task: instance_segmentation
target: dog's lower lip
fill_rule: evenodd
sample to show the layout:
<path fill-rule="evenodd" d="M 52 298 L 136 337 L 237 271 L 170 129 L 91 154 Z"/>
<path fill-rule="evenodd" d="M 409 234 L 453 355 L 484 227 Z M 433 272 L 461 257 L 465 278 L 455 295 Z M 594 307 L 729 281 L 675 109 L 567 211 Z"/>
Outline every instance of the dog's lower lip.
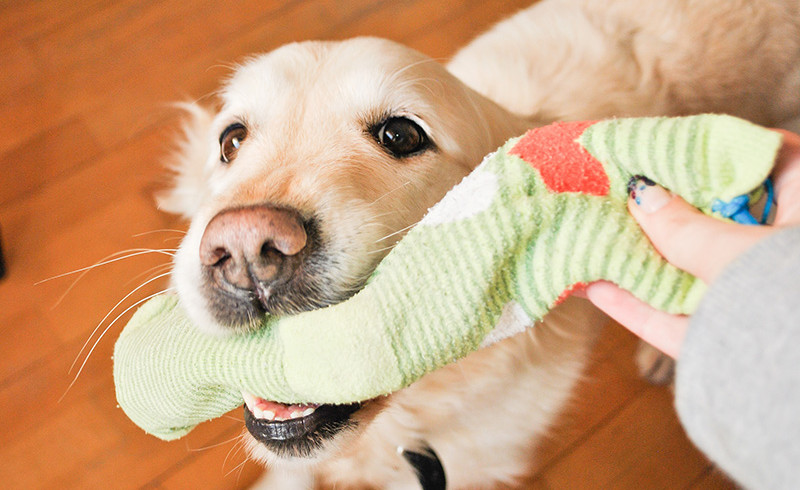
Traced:
<path fill-rule="evenodd" d="M 245 404 L 245 422 L 248 429 L 257 439 L 265 439 L 275 441 L 283 441 L 305 436 L 316 428 L 320 419 L 313 414 L 295 419 L 270 421 L 262 419 L 256 418 L 248 407 Z"/>
<path fill-rule="evenodd" d="M 245 403 L 244 408 L 244 418 L 247 429 L 257 440 L 266 441 L 289 441 L 305 437 L 328 425 L 338 425 L 346 422 L 350 415 L 359 408 L 361 404 L 339 405 L 320 405 L 308 415 L 286 420 L 268 420 L 257 418 Z"/>

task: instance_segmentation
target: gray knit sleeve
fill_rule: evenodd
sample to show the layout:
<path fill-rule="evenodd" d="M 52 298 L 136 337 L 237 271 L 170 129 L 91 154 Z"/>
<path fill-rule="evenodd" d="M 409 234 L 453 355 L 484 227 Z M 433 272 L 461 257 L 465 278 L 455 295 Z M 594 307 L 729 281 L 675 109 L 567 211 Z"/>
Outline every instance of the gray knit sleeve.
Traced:
<path fill-rule="evenodd" d="M 710 288 L 692 319 L 677 367 L 676 384 L 676 404 L 679 415 L 688 434 L 697 446 L 738 482 L 748 487 L 761 489 L 796 488 L 800 485 L 800 227 L 782 231 L 759 243 L 732 263 Z"/>

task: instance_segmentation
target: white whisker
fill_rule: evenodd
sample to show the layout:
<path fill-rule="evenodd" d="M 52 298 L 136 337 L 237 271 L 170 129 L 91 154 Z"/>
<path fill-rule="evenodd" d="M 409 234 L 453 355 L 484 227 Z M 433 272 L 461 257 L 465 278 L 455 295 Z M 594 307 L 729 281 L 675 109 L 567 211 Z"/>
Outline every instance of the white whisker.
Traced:
<path fill-rule="evenodd" d="M 420 65 L 428 63 L 436 62 L 432 59 L 423 59 L 408 64 L 405 66 L 398 69 L 390 75 L 389 80 L 393 83 L 397 83 L 397 79 L 405 71 Z"/>
<path fill-rule="evenodd" d="M 375 243 L 378 243 L 382 241 L 397 235 L 406 231 L 414 227 L 417 223 L 416 222 L 403 228 L 383 237 L 375 241 Z"/>
<path fill-rule="evenodd" d="M 367 205 L 371 206 L 393 193 L 407 186 L 413 182 L 409 180 L 397 187 L 388 191 Z"/>
<path fill-rule="evenodd" d="M 223 471 L 228 460 L 233 454 L 234 458 L 240 449 L 240 448 L 244 447 L 244 434 L 240 433 L 236 438 L 239 440 L 230 448 L 225 457 L 222 464 Z"/>
<path fill-rule="evenodd" d="M 137 256 L 149 253 L 161 253 L 172 257 L 177 249 L 152 249 L 141 248 L 137 249 L 131 249 L 114 253 L 102 259 L 93 265 L 55 276 L 37 282 L 33 285 L 37 286 L 43 283 L 73 274 L 81 273 L 70 285 L 66 290 L 56 301 L 51 308 L 51 310 L 56 308 L 64 299 L 84 276 L 90 271 L 98 267 Z"/>
<path fill-rule="evenodd" d="M 397 214 L 399 214 L 399 212 L 396 208 L 391 210 L 371 217 L 371 219 L 376 219 L 380 218 Z"/>
<path fill-rule="evenodd" d="M 136 238 L 147 235 L 158 233 L 164 233 L 171 232 L 185 235 L 187 231 L 175 229 L 157 229 L 159 230 L 155 230 L 139 233 L 132 236 L 132 237 Z"/>
<path fill-rule="evenodd" d="M 392 245 L 385 247 L 367 252 L 368 255 L 373 255 L 378 254 L 392 249 L 396 246 L 395 245 Z"/>
<path fill-rule="evenodd" d="M 248 460 L 245 456 L 245 458 L 243 462 L 240 466 L 240 467 L 239 471 L 237 475 L 236 481 L 237 487 L 240 480 L 241 476 L 243 472 L 244 467 Z"/>
<path fill-rule="evenodd" d="M 235 436 L 218 443 L 208 445 L 197 448 L 190 448 L 187 441 L 186 446 L 187 451 L 194 452 L 198 452 L 203 451 L 224 445 L 236 440 L 242 436 L 238 434 Z"/>
<path fill-rule="evenodd" d="M 139 290 L 148 284 L 168 275 L 170 273 L 163 273 L 143 283 L 131 291 L 120 300 L 103 318 L 94 329 L 83 345 L 69 369 L 68 373 L 71 372 L 80 356 L 97 331 L 102 325 L 113 313 L 121 304 L 137 291 Z"/>
<path fill-rule="evenodd" d="M 243 461 L 224 475 L 224 477 L 228 477 L 230 474 L 239 469 L 243 467 L 243 466 L 247 461 L 247 459 L 244 459 Z"/>
<path fill-rule="evenodd" d="M 149 253 L 160 253 L 172 257 L 177 250 L 177 248 L 173 249 L 158 249 L 136 248 L 123 251 L 117 252 L 108 256 L 92 265 L 81 268 L 54 276 L 38 281 L 33 285 L 37 285 L 77 273 L 90 271 L 95 268 L 110 264 L 125 259 Z M 121 256 L 120 255 L 131 252 L 129 255 Z"/>
<path fill-rule="evenodd" d="M 173 236 L 169 237 L 165 237 L 162 241 L 162 243 L 175 242 L 180 242 L 184 239 L 183 238 L 182 236 Z"/>
<path fill-rule="evenodd" d="M 69 384 L 64 393 L 59 399 L 57 403 L 60 403 L 77 381 L 92 353 L 93 353 L 100 341 L 108 331 L 122 316 L 135 307 L 136 307 L 154 297 L 174 289 L 170 287 L 148 296 L 143 299 L 138 301 L 126 309 L 115 318 L 103 331 L 88 352 L 83 362 L 77 372 L 71 383 Z"/>
<path fill-rule="evenodd" d="M 151 274 L 159 274 L 167 270 L 171 270 L 173 264 L 170 262 L 155 266 L 137 275 L 129 281 L 125 283 L 125 286 L 133 282 L 137 281 L 143 276 L 147 276 Z"/>

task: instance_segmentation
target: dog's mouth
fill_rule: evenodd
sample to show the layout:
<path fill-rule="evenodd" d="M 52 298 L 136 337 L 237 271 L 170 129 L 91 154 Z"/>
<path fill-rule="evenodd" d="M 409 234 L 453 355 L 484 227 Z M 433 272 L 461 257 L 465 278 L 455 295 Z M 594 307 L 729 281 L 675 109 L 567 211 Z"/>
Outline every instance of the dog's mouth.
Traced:
<path fill-rule="evenodd" d="M 336 405 L 318 404 L 285 404 L 265 400 L 247 393 L 242 393 L 245 402 L 244 413 L 245 425 L 250 433 L 256 440 L 281 457 L 310 457 L 327 441 L 343 431 L 356 425 L 349 417 L 360 408 L 361 404 Z"/>

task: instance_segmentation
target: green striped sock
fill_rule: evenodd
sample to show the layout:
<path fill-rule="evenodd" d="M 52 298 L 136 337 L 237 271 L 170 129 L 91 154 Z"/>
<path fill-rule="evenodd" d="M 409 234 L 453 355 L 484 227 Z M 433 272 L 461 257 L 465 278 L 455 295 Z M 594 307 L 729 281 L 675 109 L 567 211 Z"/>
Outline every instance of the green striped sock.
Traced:
<path fill-rule="evenodd" d="M 676 313 L 692 313 L 704 291 L 704 284 L 661 260 L 626 210 L 628 180 L 635 175 L 647 175 L 708 213 L 715 199 L 727 200 L 758 188 L 770 172 L 781 140 L 779 134 L 731 117 L 706 115 L 683 118 L 638 118 L 589 123 L 567 123 L 540 128 L 512 140 L 490 156 L 426 215 L 379 265 L 367 286 L 353 298 L 337 305 L 291 317 L 265 319 L 264 328 L 249 335 L 220 338 L 202 334 L 191 324 L 174 295 L 154 298 L 140 309 L 122 332 L 115 347 L 114 371 L 118 402 L 132 420 L 148 432 L 166 440 L 180 437 L 201 422 L 218 416 L 241 404 L 241 391 L 284 403 L 346 403 L 365 400 L 398 390 L 430 372 L 518 330 L 520 318 L 526 326 L 541 318 L 576 285 L 602 279 L 611 280 L 661 310 Z"/>

